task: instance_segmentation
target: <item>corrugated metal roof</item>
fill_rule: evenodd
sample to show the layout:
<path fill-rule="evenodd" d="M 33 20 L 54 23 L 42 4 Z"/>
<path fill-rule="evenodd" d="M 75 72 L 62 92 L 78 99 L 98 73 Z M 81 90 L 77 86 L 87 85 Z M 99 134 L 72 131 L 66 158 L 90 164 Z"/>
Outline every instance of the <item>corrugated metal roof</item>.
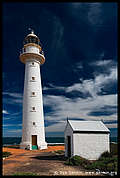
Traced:
<path fill-rule="evenodd" d="M 96 131 L 100 132 L 98 131 L 103 132 L 101 131 L 105 132 L 109 132 L 109 129 L 105 126 L 103 122 L 99 121 L 84 121 L 72 120 L 68 120 L 68 121 L 70 124 L 74 132 L 75 131 L 86 131 L 84 132 L 89 131 L 95 131 L 98 132 Z"/>

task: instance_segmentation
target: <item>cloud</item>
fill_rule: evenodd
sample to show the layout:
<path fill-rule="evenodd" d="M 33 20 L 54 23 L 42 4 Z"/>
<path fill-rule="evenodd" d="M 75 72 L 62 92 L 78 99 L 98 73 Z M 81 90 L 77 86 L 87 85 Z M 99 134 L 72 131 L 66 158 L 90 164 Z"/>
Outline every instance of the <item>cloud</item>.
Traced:
<path fill-rule="evenodd" d="M 104 124 L 109 128 L 118 128 L 117 124 Z"/>
<path fill-rule="evenodd" d="M 117 94 L 100 94 L 100 93 L 104 87 L 108 86 L 108 84 L 112 84 L 112 82 L 117 81 L 117 67 L 115 66 L 111 66 L 111 68 L 107 69 L 106 73 L 100 73 L 96 75 L 96 73 L 93 79 L 83 80 L 81 77 L 79 80 L 80 82 L 67 87 L 60 86 L 56 86 L 52 84 L 49 84 L 49 86 L 45 88 L 46 92 L 43 97 L 44 101 L 44 106 L 48 106 L 51 107 L 52 112 L 48 113 L 45 117 L 46 122 L 47 120 L 52 123 L 45 128 L 47 132 L 60 131 L 64 131 L 65 127 L 66 118 L 68 117 L 73 118 L 87 120 L 101 120 L 101 119 L 105 121 L 109 120 L 112 121 L 116 121 L 117 119 Z M 84 97 L 80 96 L 80 95 L 73 99 L 74 98 L 70 98 L 65 94 L 70 94 L 75 91 L 82 94 Z M 48 90 L 55 90 L 53 89 L 60 91 L 64 91 L 65 95 L 60 95 L 59 92 L 55 95 L 53 94 L 49 94 Z M 112 125 L 108 124 L 108 128 L 110 125 L 110 129 L 111 127 L 117 125 L 117 123 L 112 123 Z M 105 60 L 104 65 L 107 65 L 107 62 Z M 99 62 L 98 66 L 99 65 L 103 66 L 102 65 L 103 64 Z M 53 121 L 57 122 L 55 124 L 51 124 L 55 122 Z M 108 62 L 111 63 L 111 61 Z"/>
<path fill-rule="evenodd" d="M 97 75 L 95 75 L 94 79 L 84 80 L 81 79 L 79 80 L 83 82 L 73 84 L 73 85 L 66 88 L 66 92 L 79 91 L 83 93 L 84 94 L 85 94 L 89 93 L 92 97 L 96 97 L 98 94 L 99 93 L 100 93 L 105 86 L 106 88 L 108 84 L 112 84 L 113 81 L 113 84 L 116 80 L 117 82 L 117 67 L 114 67 L 109 69 L 109 73 L 101 73 Z"/>
<path fill-rule="evenodd" d="M 83 94 L 83 97 L 95 97 L 98 95 L 101 95 L 103 93 L 107 93 L 107 91 L 109 92 L 111 86 L 112 88 L 112 85 L 116 86 L 117 80 L 117 67 L 115 66 L 110 66 L 112 67 L 108 69 L 107 68 L 106 73 L 102 73 L 94 74 L 94 78 L 90 79 L 86 79 L 84 80 L 81 78 L 79 78 L 80 83 L 75 83 L 72 85 L 67 87 L 61 86 L 56 86 L 52 84 L 49 84 L 49 86 L 43 88 L 43 91 L 50 91 L 56 90 L 56 94 L 58 90 L 59 92 L 57 93 L 61 93 L 64 92 L 64 96 L 67 96 L 67 94 L 71 94 L 71 98 L 74 93 L 72 92 L 77 92 L 79 93 L 76 93 L 77 98 L 79 96 L 81 96 L 81 98 Z M 80 68 L 76 70 L 81 70 Z M 107 87 L 109 87 L 108 90 L 107 89 Z M 77 67 L 76 65 L 75 70 Z M 105 63 L 107 63 L 106 61 Z M 104 90 L 105 88 L 105 92 Z M 100 65 L 100 62 L 99 63 Z"/>
<path fill-rule="evenodd" d="M 3 104 L 8 104 L 12 105 L 19 104 L 21 105 L 23 100 L 22 99 L 23 97 L 21 93 L 18 93 L 6 92 L 1 93 L 3 94 Z"/>
<path fill-rule="evenodd" d="M 44 106 L 51 107 L 52 112 L 48 113 L 45 117 L 45 120 L 51 122 L 50 126 L 49 123 L 46 128 L 47 133 L 48 132 L 59 131 L 64 131 L 66 119 L 67 117 L 86 120 L 101 120 L 101 119 L 105 121 L 109 120 L 110 121 L 116 121 L 117 119 L 117 94 L 108 94 L 104 92 L 104 95 L 101 93 L 103 88 L 108 87 L 106 86 L 110 85 L 116 81 L 117 81 L 117 67 L 113 65 L 112 61 L 106 62 L 106 59 L 103 63 L 99 61 L 96 65 L 102 65 L 100 66 L 106 65 L 112 63 L 111 68 L 107 68 L 106 73 L 99 73 L 94 75 L 94 78 L 88 79 L 83 80 L 81 77 L 79 80 L 80 82 L 67 87 L 61 86 L 56 86 L 52 84 L 50 84 L 42 90 L 46 90 L 46 93 L 43 98 L 44 100 Z M 76 98 L 69 97 L 66 95 L 75 92 L 87 97 L 83 97 L 79 95 L 78 94 Z M 51 90 L 58 90 L 59 92 L 55 95 L 51 93 L 48 92 Z M 111 126 L 109 123 L 108 126 L 112 127 L 112 124 L 114 124 L 113 126 L 114 128 L 116 124 L 117 126 L 117 123 L 111 123 Z M 60 95 L 60 91 L 64 91 L 64 95 Z M 81 67 L 79 69 L 79 66 L 77 70 L 81 70 Z M 76 67 L 77 69 L 77 64 Z M 80 65 L 81 66 L 81 62 Z"/>
<path fill-rule="evenodd" d="M 18 98 L 22 98 L 23 97 L 21 93 L 16 93 L 8 92 L 4 92 L 1 94 L 6 95 L 10 97 Z"/>
<path fill-rule="evenodd" d="M 111 106 L 107 105 L 99 108 L 96 108 L 96 110 L 90 112 L 88 115 L 95 116 L 109 116 L 117 113 L 117 107 L 115 106 Z"/>
<path fill-rule="evenodd" d="M 3 137 L 21 137 L 22 133 L 22 129 L 15 129 L 17 128 L 13 129 L 3 128 Z"/>
<path fill-rule="evenodd" d="M 55 58 L 57 53 L 61 48 L 62 50 L 62 46 L 65 44 L 63 44 L 63 40 L 62 40 L 64 32 L 64 28 L 60 20 L 57 16 L 54 15 L 52 20 L 53 30 L 52 38 L 50 48 L 52 53 L 51 54 L 53 59 L 53 55 Z"/>
<path fill-rule="evenodd" d="M 7 110 L 2 110 L 2 113 L 5 114 L 9 114 Z"/>
<path fill-rule="evenodd" d="M 103 59 L 105 60 L 101 60 L 93 62 L 91 65 L 102 66 L 100 67 L 105 66 L 109 64 L 112 64 L 113 62 L 113 60 L 111 59 L 107 60 Z"/>
<path fill-rule="evenodd" d="M 103 18 L 101 18 L 102 8 L 102 3 L 89 3 L 88 18 L 89 21 L 91 25 L 95 25 L 100 24 L 98 25 L 102 24 L 103 20 Z"/>
<path fill-rule="evenodd" d="M 90 112 L 97 110 L 100 108 L 104 107 L 107 105 L 110 110 L 112 106 L 113 107 L 116 107 L 117 105 L 117 95 L 108 95 L 98 96 L 95 98 L 88 98 L 86 99 L 78 98 L 74 101 L 65 97 L 61 96 L 54 96 L 50 95 L 52 96 L 44 96 L 44 104 L 50 105 L 53 108 L 54 112 L 49 115 L 45 117 L 45 121 L 46 120 L 53 122 L 55 121 L 58 122 L 53 125 L 51 123 L 51 125 L 46 127 L 46 131 L 53 132 L 58 130 L 60 131 L 64 131 L 66 119 L 68 118 L 72 118 L 88 120 L 99 120 L 104 119 L 106 122 L 109 118 L 109 120 L 117 120 L 117 115 L 114 113 L 110 115 L 89 115 Z"/>

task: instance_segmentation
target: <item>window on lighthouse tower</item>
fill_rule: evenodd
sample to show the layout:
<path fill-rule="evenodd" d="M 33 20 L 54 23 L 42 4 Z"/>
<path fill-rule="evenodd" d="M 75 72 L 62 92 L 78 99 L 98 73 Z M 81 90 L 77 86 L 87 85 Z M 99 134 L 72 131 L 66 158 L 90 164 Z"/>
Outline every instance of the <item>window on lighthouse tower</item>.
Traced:
<path fill-rule="evenodd" d="M 35 111 L 35 107 L 32 107 L 32 110 Z"/>
<path fill-rule="evenodd" d="M 32 80 L 35 80 L 35 77 L 32 77 Z"/>
<path fill-rule="evenodd" d="M 35 125 L 35 122 L 33 122 L 33 125 Z"/>
<path fill-rule="evenodd" d="M 35 92 L 32 92 L 32 96 L 35 96 Z"/>

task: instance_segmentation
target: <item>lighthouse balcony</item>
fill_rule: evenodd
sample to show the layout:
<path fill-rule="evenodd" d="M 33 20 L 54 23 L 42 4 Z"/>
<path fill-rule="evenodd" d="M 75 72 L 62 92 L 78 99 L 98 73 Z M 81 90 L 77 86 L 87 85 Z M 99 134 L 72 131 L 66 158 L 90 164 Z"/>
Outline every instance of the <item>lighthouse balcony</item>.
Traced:
<path fill-rule="evenodd" d="M 39 64 L 43 64 L 45 62 L 45 58 L 43 53 L 42 55 L 39 51 L 39 53 L 29 52 L 31 51 L 27 52 L 20 53 L 20 58 L 21 62 L 26 63 L 26 61 L 30 60 L 31 58 L 35 59 L 39 62 L 41 63 Z"/>

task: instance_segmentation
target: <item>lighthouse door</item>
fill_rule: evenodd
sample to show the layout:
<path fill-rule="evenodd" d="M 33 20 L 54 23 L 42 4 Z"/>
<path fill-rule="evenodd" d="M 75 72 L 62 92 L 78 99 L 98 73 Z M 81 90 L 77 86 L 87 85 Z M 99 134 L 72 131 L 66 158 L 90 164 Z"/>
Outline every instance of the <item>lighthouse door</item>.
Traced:
<path fill-rule="evenodd" d="M 35 149 L 39 148 L 37 146 L 37 135 L 32 135 L 32 150 Z"/>

